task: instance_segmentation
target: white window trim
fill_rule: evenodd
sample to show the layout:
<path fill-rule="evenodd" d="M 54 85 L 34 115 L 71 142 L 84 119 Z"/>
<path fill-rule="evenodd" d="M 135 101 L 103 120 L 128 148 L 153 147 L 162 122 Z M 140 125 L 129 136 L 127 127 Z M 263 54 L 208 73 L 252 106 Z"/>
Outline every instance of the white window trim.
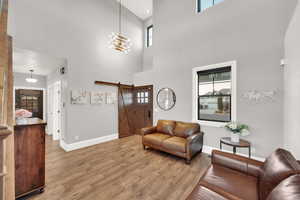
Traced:
<path fill-rule="evenodd" d="M 228 62 L 220 63 L 206 66 L 198 67 L 193 68 L 192 76 L 193 84 L 192 82 L 193 88 L 192 86 L 193 91 L 192 104 L 193 108 L 192 106 L 193 113 L 192 111 L 193 116 L 192 117 L 193 121 L 198 123 L 201 125 L 205 126 L 222 127 L 228 123 L 222 122 L 216 122 L 210 121 L 198 120 L 198 102 L 197 104 L 198 98 L 198 85 L 197 87 L 198 81 L 198 72 L 208 70 L 220 68 L 228 66 L 231 66 L 231 88 L 232 92 L 231 97 L 231 121 L 237 121 L 237 62 L 235 61 L 230 61 Z"/>

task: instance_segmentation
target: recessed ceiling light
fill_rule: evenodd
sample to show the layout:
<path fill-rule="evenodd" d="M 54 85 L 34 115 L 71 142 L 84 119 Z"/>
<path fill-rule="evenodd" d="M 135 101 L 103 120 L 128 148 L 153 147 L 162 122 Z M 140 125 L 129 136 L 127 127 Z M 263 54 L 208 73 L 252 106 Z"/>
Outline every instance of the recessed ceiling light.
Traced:
<path fill-rule="evenodd" d="M 146 11 L 147 14 L 150 14 L 150 10 L 148 8 Z"/>

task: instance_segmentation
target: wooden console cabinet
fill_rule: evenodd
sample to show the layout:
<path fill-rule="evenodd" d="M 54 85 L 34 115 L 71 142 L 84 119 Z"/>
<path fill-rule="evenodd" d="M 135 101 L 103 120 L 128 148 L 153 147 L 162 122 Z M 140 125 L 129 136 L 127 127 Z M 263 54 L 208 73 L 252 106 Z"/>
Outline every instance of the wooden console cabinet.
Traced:
<path fill-rule="evenodd" d="M 14 128 L 15 150 L 15 190 L 16 198 L 38 191 L 42 192 L 44 188 L 45 184 L 45 129 L 46 123 L 38 118 L 27 118 L 29 119 L 21 120 L 17 121 Z"/>

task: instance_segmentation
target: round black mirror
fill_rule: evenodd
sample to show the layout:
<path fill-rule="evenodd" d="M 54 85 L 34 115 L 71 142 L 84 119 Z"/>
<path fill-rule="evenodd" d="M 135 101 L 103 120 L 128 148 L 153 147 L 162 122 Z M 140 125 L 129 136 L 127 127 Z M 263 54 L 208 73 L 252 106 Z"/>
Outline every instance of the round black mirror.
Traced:
<path fill-rule="evenodd" d="M 176 101 L 176 96 L 174 91 L 170 88 L 164 88 L 160 89 L 157 95 L 157 103 L 160 109 L 167 111 L 172 109 L 175 105 Z"/>

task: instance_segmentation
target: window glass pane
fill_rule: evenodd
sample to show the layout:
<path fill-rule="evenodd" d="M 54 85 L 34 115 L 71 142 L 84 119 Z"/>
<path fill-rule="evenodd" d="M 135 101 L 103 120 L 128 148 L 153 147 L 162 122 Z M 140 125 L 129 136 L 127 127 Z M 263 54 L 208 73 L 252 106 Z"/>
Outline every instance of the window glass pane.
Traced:
<path fill-rule="evenodd" d="M 213 93 L 213 83 L 209 83 L 205 84 L 199 84 L 199 95 L 212 95 Z"/>
<path fill-rule="evenodd" d="M 206 9 L 213 6 L 214 5 L 219 3 L 225 0 L 198 0 L 198 12 L 204 11 Z"/>
<path fill-rule="evenodd" d="M 214 86 L 214 90 L 216 95 L 230 95 L 231 93 L 231 81 L 222 81 L 218 82 L 215 82 Z"/>
<path fill-rule="evenodd" d="M 141 92 L 141 97 L 144 97 L 144 92 Z"/>
<path fill-rule="evenodd" d="M 153 36 L 153 26 L 152 25 L 148 27 L 147 30 L 147 47 L 148 47 L 152 46 L 152 42 L 153 38 L 152 40 Z"/>
<path fill-rule="evenodd" d="M 138 98 L 137 101 L 139 104 L 141 102 L 140 98 Z"/>
<path fill-rule="evenodd" d="M 145 97 L 148 97 L 148 92 L 145 92 Z"/>
<path fill-rule="evenodd" d="M 229 96 L 213 96 L 209 97 L 199 97 L 199 120 L 215 121 L 228 122 L 231 120 L 230 111 L 231 110 L 230 105 L 230 101 L 231 97 Z"/>
<path fill-rule="evenodd" d="M 148 103 L 148 98 L 145 98 L 145 103 Z"/>
<path fill-rule="evenodd" d="M 138 91 L 137 96 L 138 97 L 140 97 L 140 93 Z"/>
<path fill-rule="evenodd" d="M 225 0 L 214 0 L 214 4 L 217 4 L 224 1 Z"/>
<path fill-rule="evenodd" d="M 142 98 L 141 101 L 141 103 L 144 103 L 144 98 Z"/>
<path fill-rule="evenodd" d="M 203 11 L 208 8 L 213 6 L 213 0 L 200 0 L 200 9 L 198 10 Z"/>

